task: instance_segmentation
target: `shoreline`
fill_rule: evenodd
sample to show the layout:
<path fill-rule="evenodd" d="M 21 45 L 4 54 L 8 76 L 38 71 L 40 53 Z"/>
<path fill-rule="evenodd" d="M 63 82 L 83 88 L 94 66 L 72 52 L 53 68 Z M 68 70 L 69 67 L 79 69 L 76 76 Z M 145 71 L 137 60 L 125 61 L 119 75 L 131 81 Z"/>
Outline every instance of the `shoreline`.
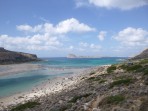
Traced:
<path fill-rule="evenodd" d="M 25 91 L 26 92 L 17 93 L 13 95 L 0 98 L 0 104 L 1 102 L 0 110 L 2 109 L 6 109 L 8 107 L 15 105 L 19 103 L 24 103 L 26 101 L 38 98 L 42 96 L 58 93 L 56 92 L 61 92 L 61 91 L 66 90 L 70 87 L 73 88 L 71 87 L 77 84 L 83 80 L 80 80 L 84 77 L 85 77 L 90 74 L 90 72 L 94 71 L 94 70 L 96 71 L 98 67 L 109 67 L 107 66 L 109 65 L 105 66 L 107 65 L 103 66 L 99 66 L 91 68 L 88 68 L 80 72 L 78 73 L 80 74 L 75 74 L 67 75 L 62 77 L 62 76 L 54 78 L 55 79 L 49 79 L 34 87 L 29 90 Z M 39 68 L 44 68 L 42 67 L 35 67 L 36 71 Z M 24 64 L 21 66 L 27 65 L 29 64 Z M 38 65 L 36 66 L 40 66 L 42 65 Z M 23 69 L 22 71 L 24 71 Z M 3 75 L 2 76 L 3 78 Z"/>

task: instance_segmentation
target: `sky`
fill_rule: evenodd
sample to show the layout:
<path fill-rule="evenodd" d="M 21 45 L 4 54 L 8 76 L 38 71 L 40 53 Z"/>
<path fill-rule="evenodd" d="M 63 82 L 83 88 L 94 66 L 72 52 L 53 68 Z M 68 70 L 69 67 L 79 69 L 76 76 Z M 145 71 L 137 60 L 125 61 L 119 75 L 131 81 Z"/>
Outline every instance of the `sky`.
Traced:
<path fill-rule="evenodd" d="M 81 56 L 95 56 L 128 57 L 135 56 L 143 50 L 148 48 L 148 0 L 12 0 L 0 0 L 0 46 L 10 50 L 29 53 L 37 54 L 38 57 L 62 57 L 66 56 L 71 53 Z"/>

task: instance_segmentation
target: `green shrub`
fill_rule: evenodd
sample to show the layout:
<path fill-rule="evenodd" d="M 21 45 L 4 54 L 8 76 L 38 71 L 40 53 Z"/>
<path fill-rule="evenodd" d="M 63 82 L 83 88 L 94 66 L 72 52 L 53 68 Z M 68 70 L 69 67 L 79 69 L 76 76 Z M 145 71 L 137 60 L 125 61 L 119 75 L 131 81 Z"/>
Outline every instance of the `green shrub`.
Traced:
<path fill-rule="evenodd" d="M 59 111 L 64 111 L 72 107 L 72 104 L 70 103 L 66 105 L 61 107 Z M 57 111 L 57 110 L 56 109 L 56 111 Z"/>
<path fill-rule="evenodd" d="M 102 78 L 98 77 L 91 77 L 86 80 L 94 81 L 98 81 Z"/>
<path fill-rule="evenodd" d="M 40 105 L 41 104 L 37 102 L 33 102 L 29 101 L 29 102 L 22 104 L 20 104 L 11 109 L 11 111 L 22 111 L 28 108 L 32 108 L 36 106 L 36 105 Z"/>
<path fill-rule="evenodd" d="M 145 69 L 144 71 L 144 75 L 148 75 L 148 69 Z"/>
<path fill-rule="evenodd" d="M 90 72 L 90 76 L 91 75 L 95 74 L 95 72 Z"/>
<path fill-rule="evenodd" d="M 144 59 L 140 61 L 139 64 L 147 64 L 148 63 L 148 59 Z"/>
<path fill-rule="evenodd" d="M 85 98 L 91 95 L 90 93 L 86 94 L 77 96 L 75 96 L 68 102 L 73 103 L 78 102 L 76 101 L 82 98 L 85 97 Z"/>
<path fill-rule="evenodd" d="M 111 66 L 107 68 L 107 72 L 110 73 L 112 73 L 115 69 L 116 71 L 116 66 L 115 65 L 111 65 Z"/>
<path fill-rule="evenodd" d="M 123 84 L 124 85 L 128 85 L 133 82 L 133 79 L 129 78 L 125 78 L 117 80 L 116 80 L 110 84 L 110 88 L 114 87 L 115 86 Z"/>
<path fill-rule="evenodd" d="M 127 65 L 123 64 L 118 67 L 125 70 L 127 69 Z"/>
<path fill-rule="evenodd" d="M 140 70 L 142 67 L 140 64 L 137 64 L 127 67 L 127 71 L 131 72 L 132 71 Z"/>
<path fill-rule="evenodd" d="M 103 79 L 99 81 L 99 83 L 103 83 L 107 81 Z"/>
<path fill-rule="evenodd" d="M 142 65 L 138 64 L 129 65 L 123 64 L 120 66 L 118 67 L 129 72 L 133 72 L 133 71 L 137 72 L 141 72 L 143 69 Z"/>
<path fill-rule="evenodd" d="M 106 97 L 103 99 L 102 100 L 99 104 L 100 106 L 108 104 L 117 104 L 125 100 L 125 97 L 122 95 L 117 95 L 113 96 L 110 96 Z"/>

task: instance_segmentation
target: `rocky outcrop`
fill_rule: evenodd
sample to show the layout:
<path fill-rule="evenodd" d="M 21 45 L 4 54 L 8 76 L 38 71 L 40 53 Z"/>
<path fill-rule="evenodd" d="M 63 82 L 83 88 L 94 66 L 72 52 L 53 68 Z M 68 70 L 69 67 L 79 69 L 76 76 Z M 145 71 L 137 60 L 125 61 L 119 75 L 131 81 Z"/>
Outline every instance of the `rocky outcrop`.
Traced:
<path fill-rule="evenodd" d="M 21 63 L 26 62 L 35 61 L 39 60 L 35 54 L 31 54 L 20 52 L 16 52 L 7 50 L 1 47 L 0 48 L 0 64 L 6 64 Z"/>
<path fill-rule="evenodd" d="M 143 52 L 136 56 L 130 59 L 134 60 L 139 59 L 144 59 L 148 58 L 148 49 L 145 49 Z"/>

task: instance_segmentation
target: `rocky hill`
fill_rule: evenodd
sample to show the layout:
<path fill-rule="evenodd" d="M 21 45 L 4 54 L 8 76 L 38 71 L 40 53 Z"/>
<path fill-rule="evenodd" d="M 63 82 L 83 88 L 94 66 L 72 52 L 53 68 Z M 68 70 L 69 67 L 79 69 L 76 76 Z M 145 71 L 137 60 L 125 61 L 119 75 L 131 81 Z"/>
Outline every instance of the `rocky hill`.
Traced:
<path fill-rule="evenodd" d="M 148 49 L 145 49 L 143 52 L 136 56 L 130 59 L 134 60 L 139 59 L 143 59 L 148 58 Z"/>
<path fill-rule="evenodd" d="M 7 64 L 20 63 L 25 62 L 34 61 L 38 60 L 37 56 L 35 54 L 31 54 L 20 52 L 16 52 L 7 50 L 1 47 L 0 48 L 0 64 Z"/>

